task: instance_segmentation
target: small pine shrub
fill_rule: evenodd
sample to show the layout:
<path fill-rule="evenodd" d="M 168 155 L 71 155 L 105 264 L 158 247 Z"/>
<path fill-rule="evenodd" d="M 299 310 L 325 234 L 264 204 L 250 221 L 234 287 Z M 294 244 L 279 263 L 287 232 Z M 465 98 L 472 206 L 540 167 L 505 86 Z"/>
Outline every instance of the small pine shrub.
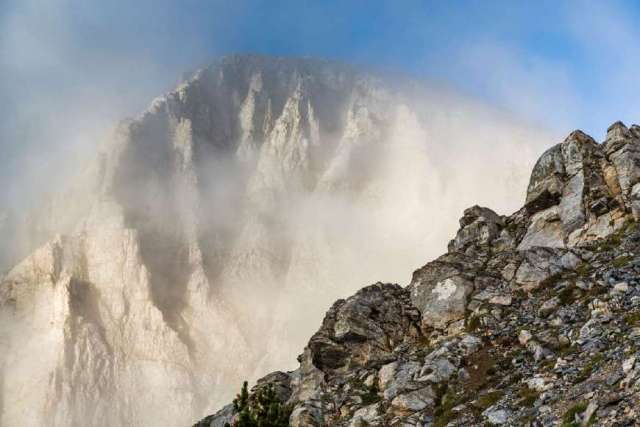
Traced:
<path fill-rule="evenodd" d="M 271 384 L 258 390 L 255 394 L 250 395 L 248 389 L 248 383 L 245 381 L 241 390 L 233 402 L 234 412 L 238 415 L 232 426 L 227 424 L 228 427 L 286 427 L 289 425 L 289 418 L 292 411 L 292 407 L 281 403 L 278 398 L 274 388 Z"/>

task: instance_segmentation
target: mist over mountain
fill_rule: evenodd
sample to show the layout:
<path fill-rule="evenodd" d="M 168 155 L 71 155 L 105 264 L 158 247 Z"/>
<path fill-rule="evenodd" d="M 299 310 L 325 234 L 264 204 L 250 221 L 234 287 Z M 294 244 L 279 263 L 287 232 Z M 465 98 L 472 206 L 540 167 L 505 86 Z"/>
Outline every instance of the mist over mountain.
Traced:
<path fill-rule="evenodd" d="M 475 205 L 465 210 L 446 253 L 415 270 L 408 286 L 379 282 L 362 288 L 348 298 L 335 301 L 303 349 L 297 369 L 267 373 L 249 390 L 246 382 L 235 400 L 193 425 L 199 427 L 272 425 L 298 427 L 430 426 L 629 426 L 638 424 L 640 403 L 640 279 L 640 250 L 640 125 L 628 127 L 619 121 L 610 126 L 602 144 L 578 129 L 544 152 L 533 167 L 524 205 L 511 215 L 500 215 L 489 208 Z"/>
<path fill-rule="evenodd" d="M 120 122 L 104 144 L 96 144 L 95 158 L 31 212 L 3 209 L 0 213 L 0 271 L 9 271 L 0 280 L 0 425 L 178 426 L 199 419 L 230 399 L 245 379 L 252 381 L 270 370 L 296 367 L 296 356 L 333 302 L 372 282 L 385 281 L 408 284 L 412 270 L 442 252 L 457 227 L 456 219 L 466 206 L 479 202 L 507 214 L 521 206 L 530 168 L 551 136 L 460 95 L 396 76 L 380 75 L 344 64 L 318 59 L 237 55 L 224 57 L 188 76 L 173 91 L 157 98 L 139 116 Z"/>

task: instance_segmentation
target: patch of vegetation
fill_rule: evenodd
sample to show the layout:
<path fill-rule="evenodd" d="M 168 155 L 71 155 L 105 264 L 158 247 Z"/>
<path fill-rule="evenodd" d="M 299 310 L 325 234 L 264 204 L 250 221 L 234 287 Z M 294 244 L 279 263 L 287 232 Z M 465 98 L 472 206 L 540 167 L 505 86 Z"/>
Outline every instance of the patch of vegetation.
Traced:
<path fill-rule="evenodd" d="M 586 304 L 587 302 L 587 304 L 594 298 L 604 294 L 608 292 L 608 289 L 604 286 L 600 286 L 596 284 L 594 284 L 587 292 L 585 298 L 583 299 Z"/>
<path fill-rule="evenodd" d="M 634 257 L 628 255 L 624 255 L 617 258 L 612 261 L 611 265 L 616 268 L 620 268 L 626 266 L 633 258 Z"/>
<path fill-rule="evenodd" d="M 416 341 L 418 345 L 420 348 L 421 346 L 420 351 L 426 350 L 426 351 L 430 350 L 430 347 L 431 343 L 429 337 L 425 336 L 424 334 L 420 333 Z"/>
<path fill-rule="evenodd" d="M 638 225 L 634 220 L 627 220 L 618 231 L 604 238 L 596 240 L 585 245 L 586 248 L 595 252 L 604 252 L 612 250 L 618 247 L 622 243 L 622 239 L 627 235 L 637 231 Z M 609 224 L 613 226 L 613 222 Z"/>
<path fill-rule="evenodd" d="M 509 384 L 512 385 L 521 382 L 522 378 L 523 380 L 523 375 L 520 373 L 515 373 L 510 377 Z"/>
<path fill-rule="evenodd" d="M 598 252 L 606 252 L 611 251 L 620 246 L 621 240 L 620 238 L 614 235 L 608 239 L 601 242 L 600 243 L 600 244 L 596 246 L 595 251 Z"/>
<path fill-rule="evenodd" d="M 434 419 L 432 427 L 445 427 L 448 423 L 457 418 L 459 414 L 452 409 L 464 401 L 463 397 L 456 394 L 454 389 L 452 387 L 448 387 L 440 399 L 440 403 L 436 407 L 434 413 Z"/>
<path fill-rule="evenodd" d="M 528 294 L 527 293 L 524 289 L 520 288 L 518 288 L 512 291 L 512 296 L 513 296 L 515 300 L 523 300 L 528 298 Z"/>
<path fill-rule="evenodd" d="M 347 379 L 347 383 L 354 389 L 362 389 L 366 387 L 363 380 L 360 379 L 354 376 L 355 377 L 350 377 Z"/>
<path fill-rule="evenodd" d="M 572 346 L 570 342 L 565 342 L 567 343 L 562 343 L 558 346 L 557 350 L 560 357 L 565 357 L 571 354 L 575 354 L 577 350 L 577 346 Z"/>
<path fill-rule="evenodd" d="M 241 390 L 233 402 L 234 410 L 239 416 L 232 426 L 226 423 L 224 427 L 287 427 L 289 424 L 289 418 L 293 408 L 291 405 L 285 405 L 279 400 L 272 384 L 261 388 L 251 396 L 248 391 L 248 383 L 245 381 Z"/>
<path fill-rule="evenodd" d="M 582 262 L 577 266 L 575 267 L 575 271 L 578 276 L 582 277 L 586 277 L 590 275 L 593 271 L 594 269 L 592 265 L 586 262 Z"/>
<path fill-rule="evenodd" d="M 638 223 L 634 220 L 630 220 L 625 223 L 624 228 L 625 233 L 631 233 L 637 231 L 638 227 Z"/>
<path fill-rule="evenodd" d="M 563 288 L 558 294 L 558 298 L 559 298 L 561 305 L 569 305 L 573 303 L 581 297 L 582 297 L 582 291 L 578 288 L 572 283 Z"/>
<path fill-rule="evenodd" d="M 513 234 L 517 232 L 518 230 L 518 226 L 515 221 L 511 221 L 506 224 L 505 229 L 511 234 Z"/>
<path fill-rule="evenodd" d="M 595 250 L 598 252 L 604 252 L 613 250 L 620 246 L 622 239 L 623 233 L 620 231 L 624 230 L 624 226 L 621 230 L 611 235 L 604 240 L 600 241 Z"/>
<path fill-rule="evenodd" d="M 523 415 L 520 419 L 520 425 L 530 425 L 536 418 L 535 414 L 533 413 Z"/>
<path fill-rule="evenodd" d="M 479 390 L 487 385 L 488 378 L 497 361 L 487 350 L 488 349 L 484 348 L 474 354 L 467 360 L 466 367 L 469 377 L 466 383 L 466 389 L 473 391 Z"/>
<path fill-rule="evenodd" d="M 623 317 L 623 321 L 629 326 L 635 326 L 639 324 L 640 324 L 640 312 L 634 312 L 632 313 L 627 314 Z"/>
<path fill-rule="evenodd" d="M 562 419 L 562 423 L 560 427 L 579 427 L 575 420 L 575 416 L 584 412 L 587 408 L 587 404 L 583 402 L 580 402 L 569 408 L 565 413 Z"/>
<path fill-rule="evenodd" d="M 599 363 L 603 360 L 603 356 L 601 354 L 597 354 L 582 368 L 577 377 L 575 383 L 579 383 L 584 381 L 588 379 L 591 375 Z"/>
<path fill-rule="evenodd" d="M 517 403 L 519 406 L 529 408 L 533 407 L 535 402 L 541 393 L 536 390 L 532 389 L 525 385 L 525 386 L 519 389 L 518 392 L 519 399 Z"/>
<path fill-rule="evenodd" d="M 563 278 L 563 274 L 561 272 L 553 274 L 552 275 L 541 281 L 537 290 L 541 290 L 540 291 L 551 288 L 553 286 L 559 281 Z"/>
<path fill-rule="evenodd" d="M 552 370 L 556 363 L 556 360 L 552 358 L 546 358 L 540 362 L 540 367 L 544 370 Z"/>
<path fill-rule="evenodd" d="M 496 390 L 491 392 L 484 394 L 478 397 L 474 402 L 473 405 L 481 410 L 484 410 L 492 406 L 500 400 L 504 396 L 504 392 L 500 390 Z"/>
<path fill-rule="evenodd" d="M 361 392 L 360 396 L 364 405 L 366 406 L 377 402 L 381 400 L 379 393 L 379 388 L 377 380 L 373 382 L 371 386 L 367 386 L 363 380 L 356 377 L 352 377 L 348 379 L 348 384 L 355 390 L 360 390 Z"/>
<path fill-rule="evenodd" d="M 612 250 L 618 247 L 622 242 L 623 237 L 627 235 L 636 231 L 639 225 L 633 220 L 629 220 L 616 232 L 609 236 L 605 239 L 596 243 L 595 251 L 599 252 L 603 252 Z"/>
<path fill-rule="evenodd" d="M 471 333 L 476 332 L 479 328 L 480 330 L 481 324 L 480 317 L 476 315 L 470 314 L 465 320 L 465 328 L 467 332 Z"/>
<path fill-rule="evenodd" d="M 379 393 L 379 388 L 376 380 L 372 385 L 367 387 L 365 392 L 362 396 L 363 405 L 366 406 L 376 403 L 381 400 Z"/>

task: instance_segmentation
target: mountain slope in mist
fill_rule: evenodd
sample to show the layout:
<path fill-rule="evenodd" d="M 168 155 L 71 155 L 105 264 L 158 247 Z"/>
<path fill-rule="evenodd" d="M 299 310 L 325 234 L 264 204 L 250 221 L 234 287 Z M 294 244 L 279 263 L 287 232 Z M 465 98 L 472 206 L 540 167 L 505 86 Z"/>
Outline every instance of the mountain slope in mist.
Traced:
<path fill-rule="evenodd" d="M 157 99 L 137 118 L 122 122 L 89 167 L 34 215 L 16 221 L 7 259 L 23 258 L 0 283 L 0 425 L 173 425 L 198 418 L 229 397 L 241 382 L 276 366 L 293 366 L 295 355 L 331 303 L 368 282 L 383 280 L 406 282 L 405 273 L 439 252 L 456 225 L 452 218 L 473 200 L 507 210 L 517 207 L 528 170 L 548 137 L 505 116 L 456 95 L 424 86 L 372 75 L 344 65 L 313 59 L 291 59 L 231 55 L 192 75 L 172 92 Z"/>
<path fill-rule="evenodd" d="M 273 372 L 258 380 L 249 393 L 245 387 L 239 398 L 194 425 L 198 427 L 261 425 L 277 413 L 283 422 L 265 424 L 297 427 L 552 426 L 638 426 L 640 402 L 640 279 L 640 228 L 640 126 L 617 122 L 608 128 L 606 140 L 601 144 L 581 131 L 573 131 L 564 141 L 544 152 L 534 166 L 523 207 L 507 217 L 477 204 L 465 210 L 459 228 L 446 253 L 415 271 L 408 287 L 379 282 L 363 288 L 348 298 L 337 300 L 327 312 L 318 330 L 309 338 L 295 370 Z"/>

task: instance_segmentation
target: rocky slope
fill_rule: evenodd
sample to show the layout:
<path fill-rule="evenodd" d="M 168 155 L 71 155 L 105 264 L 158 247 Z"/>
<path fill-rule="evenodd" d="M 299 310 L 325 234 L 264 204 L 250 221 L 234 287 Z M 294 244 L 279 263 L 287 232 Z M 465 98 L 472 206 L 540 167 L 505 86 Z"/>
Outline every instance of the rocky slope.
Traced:
<path fill-rule="evenodd" d="M 636 221 L 640 213 L 640 126 L 628 128 L 618 121 L 608 129 L 606 140 L 602 145 L 578 130 L 540 156 L 531 175 L 524 207 L 510 216 L 501 216 L 487 208 L 475 206 L 465 211 L 455 238 L 449 243 L 449 252 L 415 271 L 409 287 L 380 283 L 365 287 L 349 298 L 335 302 L 298 359 L 301 365 L 292 372 L 275 372 L 258 381 L 258 388 L 274 383 L 281 401 L 292 405 L 290 426 L 461 426 L 478 425 L 545 426 L 623 426 L 640 425 L 640 235 Z M 230 405 L 196 425 L 216 427 L 234 423 L 234 408 Z"/>
<path fill-rule="evenodd" d="M 71 185 L 51 197 L 33 216 L 18 212 L 0 215 L 0 273 L 11 263 L 8 273 L 0 277 L 0 426 L 46 426 L 171 426 L 200 418 L 230 398 L 243 381 L 278 366 L 294 368 L 294 349 L 301 347 L 331 302 L 376 279 L 399 280 L 448 238 L 447 229 L 456 225 L 446 212 L 461 210 L 466 199 L 480 195 L 509 209 L 514 184 L 527 179 L 516 172 L 531 162 L 543 135 L 453 95 L 397 84 L 346 65 L 314 59 L 287 59 L 245 55 L 225 57 L 187 77 L 176 89 L 156 99 L 139 117 L 122 122 L 91 164 Z M 473 178 L 465 164 L 500 164 Z M 620 191 L 622 204 L 631 196 L 629 182 Z"/>

